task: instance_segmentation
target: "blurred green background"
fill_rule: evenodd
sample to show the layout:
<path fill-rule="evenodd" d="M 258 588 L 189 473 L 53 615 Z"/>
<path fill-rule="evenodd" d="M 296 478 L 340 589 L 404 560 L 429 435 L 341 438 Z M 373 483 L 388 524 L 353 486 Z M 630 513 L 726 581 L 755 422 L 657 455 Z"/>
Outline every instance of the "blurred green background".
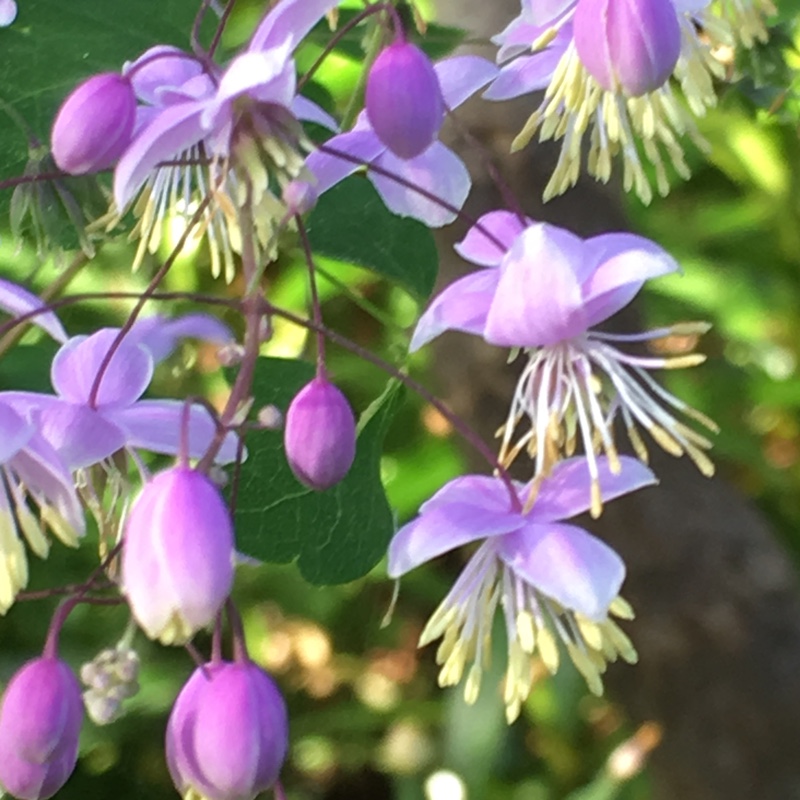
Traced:
<path fill-rule="evenodd" d="M 454 554 L 405 578 L 390 625 L 380 626 L 393 594 L 381 564 L 361 582 L 323 589 L 306 585 L 293 566 L 241 567 L 236 588 L 253 657 L 276 676 L 291 709 L 291 751 L 284 778 L 290 800 L 346 798 L 548 800 L 643 800 L 649 797 L 645 755 L 660 739 L 655 724 L 634 731 L 611 701 L 589 697 L 580 678 L 567 666 L 555 678 L 539 681 L 518 722 L 507 728 L 497 685 L 503 668 L 502 635 L 494 637 L 499 654 L 476 707 L 465 707 L 458 692 L 437 689 L 433 647 L 416 651 L 418 634 L 464 562 Z M 699 124 L 714 148 L 708 163 L 696 156 L 693 179 L 647 209 L 630 200 L 631 227 L 664 245 L 682 264 L 686 274 L 656 280 L 644 293 L 647 322 L 657 326 L 683 319 L 707 319 L 715 325 L 698 347 L 710 357 L 705 367 L 664 377 L 671 390 L 721 424 L 714 455 L 724 474 L 759 503 L 792 553 L 800 557 L 800 372 L 800 145 L 795 87 L 783 86 L 799 63 L 790 48 L 797 35 L 786 22 L 778 42 L 752 56 L 768 85 L 741 79 L 724 91 L 720 107 Z M 135 642 L 143 663 L 142 691 L 127 704 L 127 715 L 108 728 L 85 724 L 80 765 L 60 798 L 173 798 L 163 755 L 163 729 L 172 700 L 194 665 L 184 651 L 159 649 L 140 636 Z M 413 515 L 420 502 L 464 467 L 459 444 L 447 423 L 430 407 L 411 396 L 390 432 L 381 471 L 400 523 Z M 402 361 L 407 334 L 419 310 L 413 298 L 362 269 L 334 262 L 321 263 L 322 287 L 326 322 L 394 362 Z M 4 680 L 41 646 L 54 600 L 19 603 L 0 623 L 0 679 Z M 226 390 L 210 349 L 186 346 L 159 369 L 152 394 L 177 396 L 202 389 L 220 403 Z M 81 607 L 72 615 L 62 636 L 64 657 L 76 667 L 121 637 L 126 621 L 124 610 Z M 70 283 L 70 292 L 144 287 L 149 269 L 130 276 L 130 246 L 112 242 Z M 52 347 L 31 332 L 20 349 L 0 359 L 1 388 L 44 388 Z M 90 540 L 76 553 L 56 545 L 47 563 L 33 563 L 31 590 L 82 580 L 97 559 Z M 329 368 L 360 412 L 382 389 L 386 379 L 379 371 L 332 347 Z M 0 238 L 0 274 L 45 288 L 63 266 L 40 265 L 36 253 Z M 307 300 L 306 276 L 294 253 L 283 258 L 270 275 L 273 302 L 302 311 Z M 352 51 L 339 53 L 321 77 L 329 102 L 343 109 L 358 80 L 359 67 Z M 61 316 L 72 334 L 123 319 L 129 303 L 105 302 L 69 307 Z M 203 248 L 182 258 L 165 286 L 174 290 L 221 290 L 209 277 Z M 293 358 L 313 351 L 303 330 L 278 321 L 266 354 Z M 232 47 L 243 40 L 259 13 L 259 2 L 242 3 L 225 45 Z M 417 375 L 429 375 L 435 366 L 424 352 L 411 362 Z M 301 68 L 312 63 L 320 48 L 312 42 L 300 55 Z M 453 42 L 449 31 L 432 31 L 438 48 Z"/>

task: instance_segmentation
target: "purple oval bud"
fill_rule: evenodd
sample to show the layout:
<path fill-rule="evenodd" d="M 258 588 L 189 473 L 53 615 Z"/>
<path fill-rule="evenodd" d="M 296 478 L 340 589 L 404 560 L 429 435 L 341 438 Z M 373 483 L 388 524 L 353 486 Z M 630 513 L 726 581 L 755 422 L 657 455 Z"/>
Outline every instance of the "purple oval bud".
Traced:
<path fill-rule="evenodd" d="M 166 644 L 179 644 L 188 641 L 198 629 L 211 623 L 230 592 L 233 580 L 234 534 L 229 511 L 217 487 L 203 474 L 183 466 L 178 466 L 158 474 L 146 485 L 133 505 L 126 523 L 122 553 L 122 587 L 134 616 L 147 635 Z"/>
<path fill-rule="evenodd" d="M 347 400 L 338 388 L 319 375 L 303 388 L 292 401 L 286 414 L 284 440 L 287 459 L 294 474 L 300 482 L 315 490 L 322 491 L 334 485 L 344 478 L 351 466 L 355 456 L 356 436 L 356 425 L 354 416 Z"/>
<path fill-rule="evenodd" d="M 681 47 L 681 33 L 677 15 L 672 0 L 578 0 L 573 20 L 574 40 L 578 55 L 586 69 L 604 89 L 634 97 L 653 91 L 666 82 L 677 64 Z"/>
<path fill-rule="evenodd" d="M 367 84 L 365 101 L 367 117 L 378 138 L 395 154 L 404 159 L 411 159 L 423 153 L 435 140 L 444 119 L 444 102 L 438 78 L 431 62 L 419 48 L 406 42 L 395 42 L 380 53 L 370 71 Z"/>
<path fill-rule="evenodd" d="M 136 98 L 132 87 L 127 79 L 116 73 L 104 73 L 93 76 L 79 85 L 65 100 L 59 110 L 53 125 L 51 137 L 53 157 L 59 168 L 70 174 L 83 174 L 108 168 L 114 165 L 131 142 L 136 118 Z"/>
<path fill-rule="evenodd" d="M 285 703 L 273 680 L 252 662 L 216 662 L 196 670 L 179 694 L 169 719 L 166 735 L 166 754 L 169 770 L 176 788 L 186 798 L 189 793 L 209 800 L 249 800 L 272 786 L 278 778 L 288 748 L 288 724 Z"/>
<path fill-rule="evenodd" d="M 0 710 L 0 787 L 8 793 L 22 800 L 46 800 L 60 790 L 73 771 L 77 762 L 79 733 L 83 717 L 83 707 L 80 687 L 75 676 L 65 663 L 53 657 L 42 657 L 28 662 L 13 676 L 6 689 Z"/>

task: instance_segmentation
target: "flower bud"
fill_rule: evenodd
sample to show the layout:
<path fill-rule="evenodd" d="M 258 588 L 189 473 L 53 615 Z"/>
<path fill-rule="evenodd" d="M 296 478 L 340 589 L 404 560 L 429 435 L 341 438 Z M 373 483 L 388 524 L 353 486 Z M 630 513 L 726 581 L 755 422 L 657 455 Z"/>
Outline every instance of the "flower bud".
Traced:
<path fill-rule="evenodd" d="M 312 210 L 316 204 L 318 197 L 318 193 L 312 184 L 307 181 L 296 179 L 291 181 L 283 188 L 282 199 L 288 210 L 292 214 L 305 214 Z"/>
<path fill-rule="evenodd" d="M 12 678 L 6 689 L 0 710 L 0 786 L 6 792 L 21 800 L 46 800 L 60 790 L 73 771 L 77 762 L 79 733 L 83 717 L 83 709 L 80 687 L 75 676 L 65 663 L 53 657 L 42 657 L 28 662 Z"/>
<path fill-rule="evenodd" d="M 365 102 L 367 117 L 376 135 L 394 154 L 404 159 L 411 159 L 423 153 L 435 140 L 444 119 L 444 103 L 438 78 L 430 61 L 420 49 L 410 43 L 399 41 L 385 48 L 375 60 L 368 77 Z"/>
<path fill-rule="evenodd" d="M 0 27 L 6 27 L 12 24 L 17 15 L 17 6 L 15 0 L 0 0 Z"/>
<path fill-rule="evenodd" d="M 134 616 L 147 635 L 166 644 L 181 644 L 189 640 L 198 629 L 211 623 L 230 592 L 233 580 L 234 534 L 229 512 L 217 487 L 203 473 L 178 465 L 155 476 L 144 488 L 132 507 L 125 528 L 122 553 L 122 587 Z"/>
<path fill-rule="evenodd" d="M 350 468 L 355 457 L 356 435 L 356 422 L 348 402 L 340 390 L 321 376 L 317 376 L 298 393 L 292 401 L 286 414 L 284 434 L 285 450 L 290 467 L 299 481 L 311 488 L 319 491 L 327 489 L 342 480 Z"/>
<path fill-rule="evenodd" d="M 102 170 L 113 166 L 131 142 L 135 125 L 137 103 L 133 89 L 128 80 L 116 73 L 104 73 L 93 76 L 79 85 L 66 99 L 61 106 L 54 122 L 51 137 L 53 157 L 59 168 L 68 173 L 76 175 Z"/>
<path fill-rule="evenodd" d="M 666 82 L 676 66 L 681 50 L 681 34 L 678 18 L 673 3 L 668 0 L 578 0 L 573 20 L 574 40 L 578 55 L 585 68 L 606 91 L 620 91 L 627 96 L 639 96 L 655 90 Z"/>
<path fill-rule="evenodd" d="M 169 719 L 166 735 L 166 757 L 172 780 L 182 796 L 202 797 L 206 800 L 249 800 L 272 786 L 278 778 L 288 748 L 288 722 L 284 700 L 271 678 L 254 663 L 246 662 L 212 662 L 196 670 L 179 694 Z"/>

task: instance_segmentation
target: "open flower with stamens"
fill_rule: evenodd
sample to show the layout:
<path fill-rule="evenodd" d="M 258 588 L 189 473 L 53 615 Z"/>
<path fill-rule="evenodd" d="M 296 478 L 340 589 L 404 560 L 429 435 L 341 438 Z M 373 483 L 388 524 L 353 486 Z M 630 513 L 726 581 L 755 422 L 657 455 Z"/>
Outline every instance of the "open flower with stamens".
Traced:
<path fill-rule="evenodd" d="M 267 256 L 274 254 L 276 229 L 288 213 L 281 199 L 281 188 L 304 173 L 304 155 L 310 148 L 299 120 L 306 119 L 335 127 L 335 122 L 315 104 L 296 94 L 296 70 L 292 52 L 312 27 L 339 0 L 282 0 L 269 11 L 257 28 L 246 50 L 235 57 L 224 69 L 198 63 L 196 58 L 172 47 L 156 46 L 125 68 L 140 102 L 138 132 L 116 167 L 114 178 L 115 207 L 121 212 L 132 206 L 140 221 L 135 232 L 142 238 L 137 263 L 146 251 L 157 249 L 166 217 L 177 212 L 188 223 L 205 202 L 196 234 L 208 236 L 214 276 L 224 271 L 227 281 L 233 279 L 233 253 L 241 248 L 237 210 L 246 202 L 251 203 L 258 242 Z"/>
<path fill-rule="evenodd" d="M 420 647 L 442 637 L 437 654 L 440 686 L 458 685 L 467 669 L 465 700 L 475 702 L 491 650 L 492 623 L 499 606 L 505 619 L 508 642 L 508 663 L 505 684 L 505 701 L 508 723 L 516 719 L 533 683 L 533 660 L 538 656 L 552 674 L 557 670 L 560 658 L 559 641 L 596 695 L 603 692 L 601 673 L 619 656 L 630 663 L 636 662 L 635 648 L 609 615 L 631 618 L 631 607 L 618 596 L 626 572 L 622 560 L 611 548 L 581 528 L 561 521 L 587 511 L 590 482 L 595 480 L 584 459 L 576 458 L 561 462 L 543 483 L 533 509 L 523 509 L 520 500 L 528 491 L 522 484 L 507 485 L 497 477 L 470 475 L 452 480 L 420 508 L 420 516 L 399 530 L 389 547 L 389 576 L 398 578 L 427 561 L 468 543 L 483 541 L 421 634 Z M 598 459 L 597 473 L 604 495 L 610 499 L 657 482 L 652 472 L 634 458 L 622 457 L 615 473 L 607 459 Z"/>
<path fill-rule="evenodd" d="M 716 46 L 735 43 L 737 32 L 745 46 L 766 38 L 762 16 L 774 10 L 769 0 L 674 0 L 553 0 L 543 3 L 523 0 L 522 13 L 496 39 L 501 72 L 483 96 L 492 100 L 503 100 L 544 89 L 544 98 L 513 143 L 512 150 L 524 148 L 538 132 L 540 140 L 563 140 L 558 162 L 544 193 L 545 200 L 562 193 L 575 184 L 581 169 L 584 136 L 588 136 L 587 172 L 602 182 L 610 179 L 614 158 L 621 158 L 625 191 L 633 190 L 645 204 L 652 200 L 651 169 L 660 195 L 669 192 L 668 164 L 683 178 L 690 176 L 681 140 L 688 139 L 701 149 L 708 149 L 694 121 L 717 102 L 713 79 L 725 78 L 725 67 L 713 56 Z"/>
<path fill-rule="evenodd" d="M 50 549 L 49 531 L 65 544 L 74 548 L 85 531 L 84 517 L 69 471 L 59 456 L 37 431 L 35 426 L 4 403 L 0 403 L 0 614 L 4 614 L 13 603 L 17 595 L 27 584 L 28 572 L 25 542 L 30 550 L 41 558 L 46 558 Z"/>
<path fill-rule="evenodd" d="M 614 421 L 621 417 L 637 455 L 646 463 L 648 454 L 638 428 L 644 429 L 666 451 L 676 456 L 687 454 L 705 475 L 713 474 L 713 465 L 705 453 L 712 443 L 677 418 L 675 412 L 694 418 L 715 432 L 715 424 L 658 385 L 650 374 L 650 370 L 693 366 L 703 362 L 703 355 L 634 355 L 619 349 L 618 344 L 637 344 L 667 337 L 696 335 L 708 329 L 703 323 L 688 323 L 626 336 L 591 330 L 628 304 L 648 279 L 679 270 L 678 264 L 663 250 L 645 238 L 627 233 L 604 234 L 585 240 L 565 230 L 550 225 L 522 220 L 510 212 L 498 211 L 485 215 L 456 248 L 463 257 L 486 267 L 452 283 L 432 303 L 418 322 L 410 347 L 414 351 L 449 328 L 480 335 L 488 342 L 523 353 L 527 358 L 512 401 L 508 419 L 498 434 L 502 437 L 500 461 L 508 465 L 524 450 L 535 460 L 534 477 L 526 503 L 532 503 L 539 485 L 560 457 L 572 455 L 580 441 L 590 469 L 593 516 L 601 514 L 602 498 L 597 452 L 605 451 L 613 470 L 620 464 L 614 439 Z"/>

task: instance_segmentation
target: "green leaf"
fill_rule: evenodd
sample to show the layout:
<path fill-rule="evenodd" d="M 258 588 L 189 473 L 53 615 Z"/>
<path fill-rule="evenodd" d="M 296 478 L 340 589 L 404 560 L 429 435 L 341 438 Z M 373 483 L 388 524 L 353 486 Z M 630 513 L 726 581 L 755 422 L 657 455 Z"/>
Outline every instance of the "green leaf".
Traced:
<path fill-rule="evenodd" d="M 50 367 L 57 348 L 56 344 L 49 339 L 38 343 L 27 345 L 16 345 L 0 357 L 0 391 L 28 391 L 48 393 L 52 392 L 50 380 Z"/>
<path fill-rule="evenodd" d="M 309 235 L 313 250 L 318 254 L 367 268 L 401 285 L 421 300 L 427 299 L 433 290 L 438 270 L 438 257 L 432 233 L 426 226 L 415 220 L 396 216 L 386 208 L 377 192 L 368 180 L 356 174 L 323 194 L 309 220 Z"/>
<path fill-rule="evenodd" d="M 311 583 L 322 585 L 348 582 L 366 574 L 384 555 L 394 530 L 394 519 L 380 479 L 380 461 L 384 436 L 402 400 L 402 387 L 392 380 L 381 397 L 361 415 L 356 456 L 351 470 L 343 481 L 325 492 L 313 492 L 295 480 L 286 460 L 280 431 L 259 431 L 249 434 L 247 439 L 248 457 L 242 467 L 235 514 L 238 548 L 246 554 L 266 562 L 285 563 L 297 559 L 301 574 Z M 314 367 L 306 362 L 262 357 L 257 365 L 253 389 L 257 407 L 272 403 L 285 411 L 291 399 L 314 375 Z"/>
<path fill-rule="evenodd" d="M 199 0 L 141 0 L 109 3 L 92 0 L 26 0 L 19 3 L 19 15 L 11 26 L 0 30 L 0 99 L 11 106 L 41 143 L 48 143 L 53 117 L 60 103 L 77 83 L 97 72 L 119 71 L 126 60 L 131 60 L 157 42 L 187 47 L 193 20 L 199 6 Z M 5 177 L 22 174 L 28 155 L 27 135 L 0 109 L 0 173 Z"/>

